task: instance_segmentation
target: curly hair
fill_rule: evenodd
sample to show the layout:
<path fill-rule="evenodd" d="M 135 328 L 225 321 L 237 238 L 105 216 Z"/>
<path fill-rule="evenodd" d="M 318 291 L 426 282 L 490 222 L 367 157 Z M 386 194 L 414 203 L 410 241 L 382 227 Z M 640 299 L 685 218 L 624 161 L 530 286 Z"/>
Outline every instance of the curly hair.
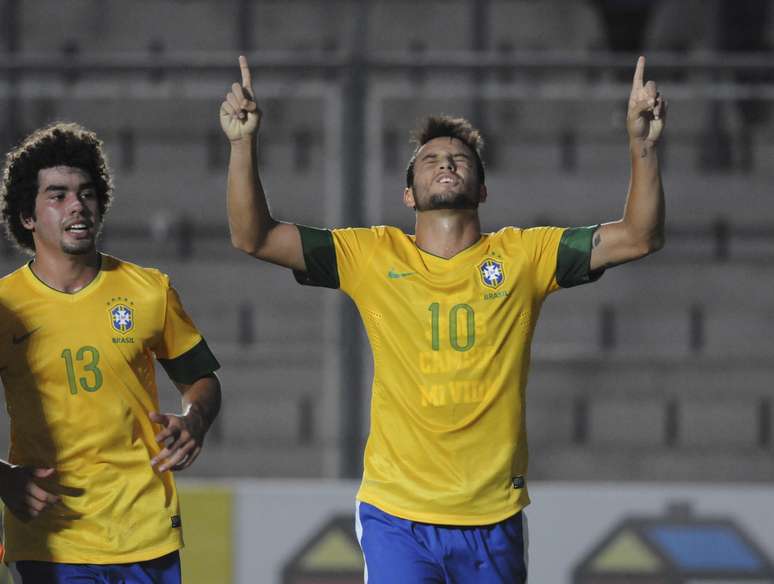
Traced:
<path fill-rule="evenodd" d="M 35 205 L 38 188 L 38 172 L 43 169 L 61 166 L 67 166 L 80 169 L 89 174 L 95 185 L 100 216 L 104 217 L 110 206 L 112 195 L 112 180 L 102 141 L 94 133 L 75 123 L 56 122 L 34 132 L 24 139 L 21 144 L 6 155 L 2 187 L 0 191 L 0 208 L 8 239 L 26 253 L 35 253 L 32 232 L 23 226 L 22 218 L 34 217 Z"/>
<path fill-rule="evenodd" d="M 409 161 L 406 171 L 406 187 L 413 188 L 415 162 L 419 149 L 430 140 L 441 137 L 457 138 L 467 145 L 474 154 L 478 176 L 481 184 L 485 184 L 485 169 L 481 154 L 484 146 L 484 141 L 478 129 L 474 128 L 470 122 L 464 118 L 443 115 L 439 116 L 430 116 L 425 119 L 422 125 L 411 133 L 411 143 L 415 144 L 415 149 Z"/>

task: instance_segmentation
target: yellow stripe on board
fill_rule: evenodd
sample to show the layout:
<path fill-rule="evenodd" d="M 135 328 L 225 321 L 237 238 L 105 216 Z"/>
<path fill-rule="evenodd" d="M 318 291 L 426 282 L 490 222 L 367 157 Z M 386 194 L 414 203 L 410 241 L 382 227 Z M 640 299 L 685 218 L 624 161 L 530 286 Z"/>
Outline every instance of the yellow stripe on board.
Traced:
<path fill-rule="evenodd" d="M 180 502 L 185 546 L 181 553 L 183 580 L 186 584 L 231 584 L 233 580 L 232 515 L 233 503 L 233 495 L 230 489 L 223 487 L 179 485 Z"/>

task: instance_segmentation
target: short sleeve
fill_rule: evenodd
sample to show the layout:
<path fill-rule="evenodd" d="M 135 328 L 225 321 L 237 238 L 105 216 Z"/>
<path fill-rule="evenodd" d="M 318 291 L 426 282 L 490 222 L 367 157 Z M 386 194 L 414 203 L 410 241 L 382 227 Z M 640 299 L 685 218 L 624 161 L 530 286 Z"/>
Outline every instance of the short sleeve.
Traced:
<path fill-rule="evenodd" d="M 325 287 L 334 289 L 339 287 L 339 278 L 336 261 L 336 254 L 332 234 L 330 230 L 297 225 L 301 240 L 306 271 L 293 270 L 293 274 L 298 283 L 304 285 Z"/>
<path fill-rule="evenodd" d="M 556 278 L 557 258 L 561 239 L 566 229 L 556 227 L 534 227 L 521 231 L 523 247 L 533 266 L 533 271 L 535 282 L 536 290 L 542 297 L 560 288 Z"/>
<path fill-rule="evenodd" d="M 307 267 L 306 272 L 293 271 L 297 281 L 304 285 L 321 286 L 340 289 L 350 295 L 357 287 L 366 272 L 376 247 L 377 228 L 351 228 L 328 230 L 317 229 L 303 226 L 298 226 L 301 237 L 305 262 Z"/>
<path fill-rule="evenodd" d="M 527 229 L 522 232 L 523 244 L 535 267 L 536 286 L 544 296 L 561 288 L 567 288 L 595 281 L 602 276 L 604 269 L 591 271 L 590 264 L 593 235 L 600 226 L 565 228 L 553 227 L 539 227 Z"/>
<path fill-rule="evenodd" d="M 160 344 L 154 349 L 157 359 L 167 372 L 170 378 L 176 382 L 189 384 L 204 376 L 217 370 L 220 366 L 188 314 L 184 310 L 178 294 L 173 287 L 168 286 L 166 292 L 166 308 L 163 328 Z"/>
<path fill-rule="evenodd" d="M 557 259 L 556 277 L 559 287 L 567 288 L 596 281 L 604 274 L 604 268 L 592 271 L 590 266 L 593 236 L 600 226 L 596 226 L 572 228 L 564 230 L 560 241 Z"/>

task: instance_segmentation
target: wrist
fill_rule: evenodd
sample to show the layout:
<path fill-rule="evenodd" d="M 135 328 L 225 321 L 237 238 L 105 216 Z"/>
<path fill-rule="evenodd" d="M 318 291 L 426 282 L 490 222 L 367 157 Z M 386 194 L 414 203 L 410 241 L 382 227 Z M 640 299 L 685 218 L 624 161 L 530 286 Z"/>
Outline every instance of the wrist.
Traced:
<path fill-rule="evenodd" d="M 645 147 L 651 149 L 656 146 L 657 142 L 646 138 L 638 137 L 633 137 L 629 136 L 629 144 L 630 148 L 635 148 Z"/>
<path fill-rule="evenodd" d="M 630 139 L 629 148 L 631 156 L 633 160 L 648 158 L 657 158 L 657 153 L 656 142 L 652 140 L 642 139 Z"/>
<path fill-rule="evenodd" d="M 204 413 L 196 404 L 190 404 L 186 410 L 184 416 L 189 426 L 189 430 L 193 433 L 199 435 L 199 434 L 203 435 L 208 431 L 210 424 Z"/>
<path fill-rule="evenodd" d="M 256 133 L 245 136 L 235 139 L 230 139 L 229 141 L 232 149 L 250 149 L 256 145 L 257 141 L 257 130 Z"/>

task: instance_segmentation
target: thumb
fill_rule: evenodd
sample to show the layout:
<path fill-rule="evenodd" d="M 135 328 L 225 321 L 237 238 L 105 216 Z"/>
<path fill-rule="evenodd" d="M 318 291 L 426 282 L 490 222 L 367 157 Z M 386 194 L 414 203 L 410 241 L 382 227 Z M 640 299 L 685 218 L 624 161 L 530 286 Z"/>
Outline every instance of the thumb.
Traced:
<path fill-rule="evenodd" d="M 38 467 L 32 469 L 31 473 L 34 478 L 48 478 L 52 476 L 55 472 L 55 468 L 42 468 Z"/>

